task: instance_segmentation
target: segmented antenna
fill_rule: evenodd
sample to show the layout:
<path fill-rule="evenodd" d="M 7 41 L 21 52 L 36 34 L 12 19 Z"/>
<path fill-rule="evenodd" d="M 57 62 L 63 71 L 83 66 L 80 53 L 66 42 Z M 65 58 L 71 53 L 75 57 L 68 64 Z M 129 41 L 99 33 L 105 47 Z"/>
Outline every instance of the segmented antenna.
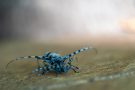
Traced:
<path fill-rule="evenodd" d="M 8 62 L 5 68 L 7 69 L 9 64 L 13 63 L 15 61 L 23 59 L 27 59 L 32 58 L 41 59 L 43 57 L 41 56 L 28 56 L 24 57 L 20 57 L 15 59 L 16 60 L 10 60 L 12 61 Z"/>
<path fill-rule="evenodd" d="M 95 48 L 91 47 L 84 47 L 86 48 L 82 48 L 70 54 L 65 56 L 64 60 L 69 58 L 75 55 L 80 53 L 81 52 L 86 51 L 92 49 L 96 51 L 97 54 L 97 50 Z"/>

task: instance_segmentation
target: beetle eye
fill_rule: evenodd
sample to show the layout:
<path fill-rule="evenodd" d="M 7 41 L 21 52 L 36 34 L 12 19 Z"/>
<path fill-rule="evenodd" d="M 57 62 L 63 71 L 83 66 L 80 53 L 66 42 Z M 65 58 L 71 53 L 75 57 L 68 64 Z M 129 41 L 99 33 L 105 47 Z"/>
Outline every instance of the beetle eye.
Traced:
<path fill-rule="evenodd" d="M 51 59 L 53 57 L 50 56 L 47 58 Z"/>

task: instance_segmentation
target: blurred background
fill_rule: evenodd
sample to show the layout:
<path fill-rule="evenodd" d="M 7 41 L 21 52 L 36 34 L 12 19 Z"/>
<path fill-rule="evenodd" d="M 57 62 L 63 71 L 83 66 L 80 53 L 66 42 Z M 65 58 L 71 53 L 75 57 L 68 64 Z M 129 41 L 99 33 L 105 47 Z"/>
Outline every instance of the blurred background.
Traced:
<path fill-rule="evenodd" d="M 0 90 L 64 90 L 84 90 L 88 89 L 97 90 L 134 90 L 135 78 L 131 75 L 135 76 L 135 0 L 0 0 Z M 63 55 L 70 53 L 83 47 L 90 45 L 96 48 L 98 52 L 98 55 L 94 51 L 88 50 L 91 52 L 84 52 L 77 55 L 78 60 L 74 60 L 72 64 L 80 68 L 80 73 L 75 74 L 72 70 L 67 73 L 61 74 L 57 78 L 53 73 L 49 73 L 40 77 L 29 73 L 37 67 L 36 59 L 28 59 L 17 61 L 9 65 L 8 69 L 5 70 L 5 67 L 9 61 L 18 57 L 38 55 L 41 56 L 46 52 L 51 51 L 57 52 Z M 105 77 L 97 78 L 101 76 L 110 77 L 105 79 Z M 116 80 L 116 75 L 118 76 Z M 132 73 L 129 72 L 132 71 Z"/>
<path fill-rule="evenodd" d="M 69 44 L 76 43 L 74 44 L 83 43 L 96 43 L 101 44 L 105 43 L 106 44 L 110 43 L 114 44 L 115 41 L 117 44 L 131 44 L 135 42 L 135 0 L 63 0 L 9 0 L 0 0 L 0 41 L 27 41 L 45 43 L 64 43 Z"/>

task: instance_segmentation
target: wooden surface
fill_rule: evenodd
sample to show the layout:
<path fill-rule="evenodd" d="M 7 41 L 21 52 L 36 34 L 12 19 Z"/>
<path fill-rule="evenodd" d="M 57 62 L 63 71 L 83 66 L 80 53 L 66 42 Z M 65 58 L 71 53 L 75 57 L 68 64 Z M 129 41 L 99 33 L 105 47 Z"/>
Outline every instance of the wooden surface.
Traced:
<path fill-rule="evenodd" d="M 90 51 L 82 53 L 81 53 L 76 56 L 79 58 L 72 63 L 80 68 L 80 73 L 74 73 L 72 70 L 67 73 L 59 75 L 56 77 L 55 73 L 50 73 L 46 75 L 41 76 L 37 76 L 31 73 L 37 66 L 35 60 L 33 59 L 27 60 L 17 61 L 9 65 L 9 66 L 6 72 L 5 67 L 5 65 L 11 60 L 17 57 L 23 56 L 34 55 L 42 55 L 47 51 L 57 51 L 63 55 L 69 53 L 73 52 L 73 51 L 78 49 L 82 47 L 73 46 L 71 47 L 64 46 L 54 45 L 41 44 L 23 43 L 14 42 L 16 43 L 11 42 L 13 43 L 2 43 L 0 46 L 1 53 L 0 56 L 0 90 L 87 90 L 85 89 L 92 90 L 134 90 L 135 80 L 135 48 L 131 47 L 100 47 L 96 46 L 97 50 L 98 50 L 98 54 L 96 55 L 94 51 Z"/>

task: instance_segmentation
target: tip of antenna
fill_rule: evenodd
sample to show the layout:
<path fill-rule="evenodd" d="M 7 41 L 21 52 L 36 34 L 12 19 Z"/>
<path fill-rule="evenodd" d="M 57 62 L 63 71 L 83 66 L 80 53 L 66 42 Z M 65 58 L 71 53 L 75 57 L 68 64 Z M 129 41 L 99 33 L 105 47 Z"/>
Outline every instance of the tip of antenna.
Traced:
<path fill-rule="evenodd" d="M 87 48 L 95 50 L 96 54 L 98 53 L 97 49 L 91 46 Z"/>
<path fill-rule="evenodd" d="M 16 59 L 14 60 L 9 61 L 5 67 L 6 71 L 9 65 L 10 64 L 15 61 L 16 61 Z"/>

